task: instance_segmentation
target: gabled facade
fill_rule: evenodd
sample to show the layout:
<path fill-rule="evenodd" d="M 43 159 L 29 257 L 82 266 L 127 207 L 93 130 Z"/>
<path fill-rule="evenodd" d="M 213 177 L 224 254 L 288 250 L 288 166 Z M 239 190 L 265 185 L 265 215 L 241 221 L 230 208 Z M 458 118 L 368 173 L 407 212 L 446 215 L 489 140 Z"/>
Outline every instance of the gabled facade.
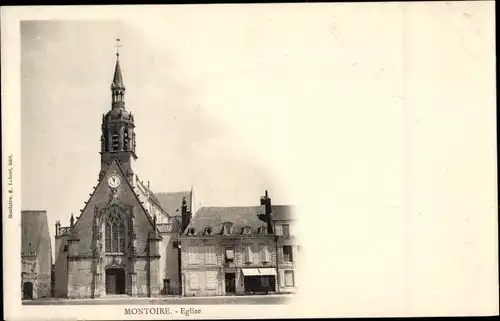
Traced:
<path fill-rule="evenodd" d="M 55 297 L 84 298 L 92 298 L 115 294 L 134 296 L 154 296 L 164 294 L 177 294 L 180 290 L 178 237 L 181 226 L 180 219 L 168 212 L 162 203 L 149 187 L 149 182 L 145 185 L 136 173 L 134 164 L 137 159 L 134 117 L 125 107 L 125 89 L 118 54 L 111 88 L 112 100 L 111 109 L 102 117 L 101 136 L 101 169 L 98 176 L 98 182 L 77 219 L 71 216 L 69 226 L 63 228 L 59 222 L 56 223 L 55 243 L 56 249 L 54 293 Z M 172 203 L 186 211 L 185 216 L 191 216 L 186 206 L 191 204 L 191 191 L 187 196 Z"/>
<path fill-rule="evenodd" d="M 52 282 L 52 251 L 47 219 L 47 215 L 46 211 L 21 211 L 21 227 L 22 231 L 21 240 L 22 245 L 21 252 L 21 277 L 22 299 L 39 299 L 51 296 Z"/>

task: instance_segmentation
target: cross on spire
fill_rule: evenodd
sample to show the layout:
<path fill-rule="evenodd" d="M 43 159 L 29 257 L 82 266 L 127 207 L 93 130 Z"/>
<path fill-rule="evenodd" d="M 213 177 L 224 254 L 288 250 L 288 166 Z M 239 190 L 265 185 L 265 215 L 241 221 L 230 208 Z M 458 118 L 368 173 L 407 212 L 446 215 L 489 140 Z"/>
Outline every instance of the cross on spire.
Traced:
<path fill-rule="evenodd" d="M 116 50 L 116 56 L 119 57 L 119 48 L 121 47 L 120 43 L 120 39 L 118 38 L 116 38 L 116 46 L 115 44 Z"/>

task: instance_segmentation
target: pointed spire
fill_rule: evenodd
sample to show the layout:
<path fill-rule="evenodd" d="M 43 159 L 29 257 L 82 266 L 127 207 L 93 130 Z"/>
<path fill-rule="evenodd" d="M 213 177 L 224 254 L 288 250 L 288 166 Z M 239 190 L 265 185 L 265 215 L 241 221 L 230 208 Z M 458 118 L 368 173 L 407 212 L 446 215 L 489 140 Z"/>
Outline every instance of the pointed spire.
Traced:
<path fill-rule="evenodd" d="M 70 227 L 72 228 L 74 225 L 74 217 L 72 212 L 70 219 Z"/>
<path fill-rule="evenodd" d="M 118 53 L 117 56 L 117 58 L 115 68 L 113 80 L 112 84 L 112 88 L 115 89 L 124 88 L 123 81 L 123 79 L 120 65 L 118 57 Z"/>
<path fill-rule="evenodd" d="M 115 46 L 117 50 L 116 53 L 116 62 L 114 75 L 112 84 L 112 88 L 124 88 L 122 74 L 119 61 L 119 55 L 120 57 L 119 48 L 121 47 L 120 42 L 121 41 L 118 37 L 116 40 L 116 44 Z"/>

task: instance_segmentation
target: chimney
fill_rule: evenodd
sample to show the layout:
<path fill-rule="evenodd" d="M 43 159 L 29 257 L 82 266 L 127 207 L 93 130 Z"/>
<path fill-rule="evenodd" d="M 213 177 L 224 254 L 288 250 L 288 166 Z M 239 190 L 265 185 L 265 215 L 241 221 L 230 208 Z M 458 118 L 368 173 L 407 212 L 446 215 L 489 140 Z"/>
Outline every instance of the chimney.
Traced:
<path fill-rule="evenodd" d="M 70 228 L 73 228 L 74 224 L 74 217 L 72 212 L 70 219 Z"/>
<path fill-rule="evenodd" d="M 189 224 L 191 219 L 191 213 L 192 212 L 188 211 L 187 206 L 186 197 L 183 197 L 182 202 L 181 213 L 182 211 L 182 220 L 181 233 L 183 233 Z"/>
<path fill-rule="evenodd" d="M 274 233 L 273 232 L 272 223 L 272 217 L 271 215 L 272 213 L 271 198 L 268 197 L 268 192 L 269 191 L 265 190 L 265 196 L 261 197 L 261 206 L 264 206 L 266 218 L 267 218 L 268 232 L 270 234 Z"/>

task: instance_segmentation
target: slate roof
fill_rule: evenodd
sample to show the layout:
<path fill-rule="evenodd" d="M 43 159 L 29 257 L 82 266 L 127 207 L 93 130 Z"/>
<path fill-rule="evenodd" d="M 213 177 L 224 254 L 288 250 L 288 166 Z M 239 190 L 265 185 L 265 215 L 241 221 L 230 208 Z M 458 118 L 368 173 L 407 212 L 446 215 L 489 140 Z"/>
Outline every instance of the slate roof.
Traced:
<path fill-rule="evenodd" d="M 22 234 L 21 238 L 22 242 L 22 253 L 33 252 L 38 252 L 39 246 L 42 240 L 47 239 L 50 243 L 50 235 L 43 235 L 41 231 L 48 231 L 48 225 L 46 211 L 40 210 L 35 211 L 21 211 L 21 218 Z"/>
<path fill-rule="evenodd" d="M 190 212 L 192 203 L 191 205 L 192 199 L 191 201 L 192 191 L 180 191 L 182 192 L 161 193 L 157 193 L 156 198 L 167 212 L 171 216 L 181 216 L 182 212 L 181 211 L 183 197 L 186 197 L 187 209 Z"/>
<path fill-rule="evenodd" d="M 294 207 L 289 205 L 272 205 L 272 219 L 275 220 L 293 220 L 294 218 Z"/>
<path fill-rule="evenodd" d="M 187 234 L 191 228 L 195 228 L 195 235 L 203 235 L 205 232 L 205 228 L 211 227 L 214 235 L 222 234 L 222 230 L 224 223 L 229 222 L 233 224 L 233 235 L 238 235 L 242 233 L 243 228 L 248 226 L 253 234 L 257 234 L 260 227 L 267 227 L 266 219 L 263 206 L 250 206 L 246 207 L 203 207 L 198 210 L 183 234 Z"/>
<path fill-rule="evenodd" d="M 115 70 L 112 85 L 113 88 L 124 88 L 122 74 L 118 58 L 115 66 Z"/>

